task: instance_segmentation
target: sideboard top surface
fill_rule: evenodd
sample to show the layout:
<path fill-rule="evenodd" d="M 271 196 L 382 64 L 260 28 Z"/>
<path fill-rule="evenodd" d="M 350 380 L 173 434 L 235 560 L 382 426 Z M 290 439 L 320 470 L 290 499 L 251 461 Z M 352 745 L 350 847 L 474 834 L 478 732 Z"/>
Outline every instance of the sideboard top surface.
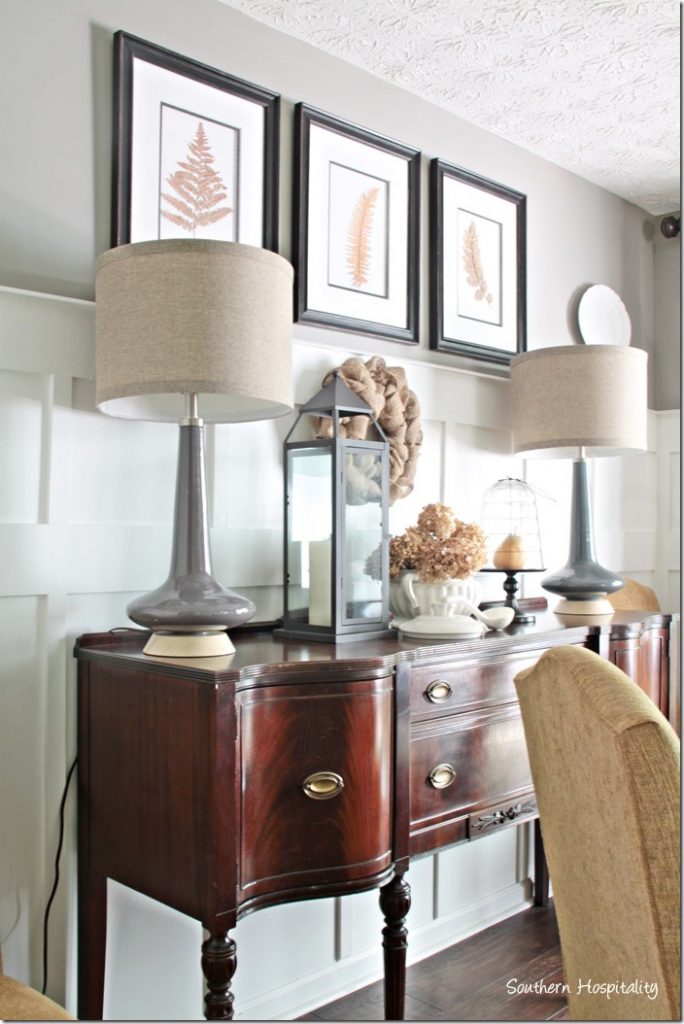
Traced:
<path fill-rule="evenodd" d="M 590 635 L 607 634 L 613 641 L 638 636 L 644 629 L 666 625 L 672 616 L 642 612 L 621 612 L 606 620 L 562 620 L 554 613 L 547 610 L 537 613 L 535 624 L 511 627 L 501 631 L 490 631 L 480 638 L 446 642 L 431 640 L 420 642 L 389 638 L 338 644 L 274 638 L 270 629 L 231 633 L 236 649 L 234 654 L 218 658 L 186 659 L 157 658 L 144 655 L 142 649 L 148 633 L 135 629 L 83 635 L 76 643 L 75 655 L 81 660 L 120 662 L 148 671 L 202 679 L 214 685 L 228 682 L 250 686 L 271 682 L 276 676 L 282 683 L 289 677 L 300 682 L 315 678 L 373 678 L 389 674 L 402 662 L 433 664 L 489 658 L 573 643 L 583 643 Z"/>

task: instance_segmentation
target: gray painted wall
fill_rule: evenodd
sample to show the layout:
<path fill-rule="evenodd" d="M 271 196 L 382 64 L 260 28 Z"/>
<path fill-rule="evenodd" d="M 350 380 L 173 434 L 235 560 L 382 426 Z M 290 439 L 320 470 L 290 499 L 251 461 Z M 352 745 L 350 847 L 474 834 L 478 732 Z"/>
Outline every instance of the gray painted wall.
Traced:
<path fill-rule="evenodd" d="M 440 156 L 528 194 L 528 331 L 530 347 L 571 342 L 577 293 L 590 283 L 607 283 L 623 297 L 632 319 L 637 344 L 653 352 L 653 224 L 643 211 L 582 179 L 380 79 L 254 21 L 214 0 L 17 0 L 4 2 L 0 11 L 0 97 L 3 131 L 2 191 L 0 195 L 0 283 L 89 299 L 93 294 L 93 260 L 109 244 L 111 95 L 111 35 L 120 28 L 282 93 L 281 249 L 288 255 L 290 225 L 291 103 L 301 99 L 421 148 L 426 158 Z M 421 351 L 427 349 L 427 159 L 423 160 L 423 280 Z M 435 361 L 453 364 L 453 357 L 439 355 Z"/>
<path fill-rule="evenodd" d="M 654 271 L 654 330 L 655 358 L 654 362 L 655 402 L 654 409 L 676 409 L 680 407 L 681 397 L 681 338 L 680 313 L 681 291 L 681 234 L 675 239 L 666 239 L 662 234 L 659 227 L 662 216 L 656 219 Z"/>

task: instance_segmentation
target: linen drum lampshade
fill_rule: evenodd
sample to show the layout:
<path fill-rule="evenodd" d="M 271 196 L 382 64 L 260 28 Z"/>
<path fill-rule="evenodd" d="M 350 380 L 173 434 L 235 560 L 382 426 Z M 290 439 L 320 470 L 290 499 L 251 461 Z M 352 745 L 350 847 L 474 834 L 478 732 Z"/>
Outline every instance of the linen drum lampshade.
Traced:
<path fill-rule="evenodd" d="M 293 268 L 283 258 L 267 250 L 221 241 L 177 239 L 130 244 L 107 251 L 97 260 L 96 285 L 97 367 L 96 404 L 109 415 L 132 419 L 178 421 L 184 413 L 183 393 L 201 395 L 202 418 L 208 422 L 233 422 L 275 417 L 290 412 L 293 406 L 291 337 Z"/>
<path fill-rule="evenodd" d="M 144 653 L 174 657 L 221 655 L 233 651 L 225 630 L 248 621 L 256 610 L 251 601 L 221 586 L 212 576 L 206 501 L 203 426 L 205 419 L 211 422 L 237 422 L 277 417 L 292 411 L 292 267 L 276 253 L 240 244 L 205 240 L 178 239 L 137 243 L 110 250 L 98 258 L 96 273 L 96 401 L 102 412 L 123 418 L 180 422 L 180 434 L 171 565 L 166 583 L 130 603 L 127 611 L 133 620 L 153 632 Z"/>
<path fill-rule="evenodd" d="M 612 614 L 614 610 L 605 597 L 623 587 L 623 581 L 616 573 L 600 565 L 595 559 L 592 522 L 585 456 L 614 455 L 630 450 L 645 449 L 647 440 L 647 353 L 637 348 L 606 345 L 578 345 L 538 349 L 512 359 L 513 446 L 516 452 L 551 450 L 556 457 L 574 457 L 570 555 L 566 566 L 544 579 L 541 586 L 564 599 L 556 610 L 569 614 Z"/>
<path fill-rule="evenodd" d="M 512 391 L 514 434 L 514 448 L 516 452 L 554 448 L 567 449 L 553 453 L 558 457 L 575 456 L 577 447 L 585 447 L 587 456 L 610 455 L 630 449 L 646 449 L 647 377 L 647 353 L 639 348 L 611 346 L 577 345 L 538 349 L 512 359 Z"/>

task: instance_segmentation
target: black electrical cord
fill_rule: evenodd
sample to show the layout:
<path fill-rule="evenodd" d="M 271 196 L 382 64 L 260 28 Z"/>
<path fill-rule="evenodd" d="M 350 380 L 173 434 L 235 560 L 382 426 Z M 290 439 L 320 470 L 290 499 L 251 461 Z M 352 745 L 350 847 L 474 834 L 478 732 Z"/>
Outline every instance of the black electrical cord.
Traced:
<path fill-rule="evenodd" d="M 48 974 L 48 926 L 50 910 L 57 890 L 60 876 L 59 871 L 59 863 L 63 844 L 64 832 L 64 814 L 66 801 L 72 776 L 78 763 L 78 758 L 75 758 L 67 774 L 65 784 L 60 803 L 59 812 L 59 838 L 55 861 L 55 876 L 51 892 L 45 910 L 43 922 L 43 976 L 42 995 L 46 994 Z"/>

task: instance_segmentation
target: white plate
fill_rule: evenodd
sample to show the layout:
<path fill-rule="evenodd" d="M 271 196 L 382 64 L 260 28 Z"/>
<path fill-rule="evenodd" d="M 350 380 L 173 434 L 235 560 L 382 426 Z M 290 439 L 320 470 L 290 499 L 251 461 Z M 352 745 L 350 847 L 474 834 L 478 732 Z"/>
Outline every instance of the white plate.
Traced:
<path fill-rule="evenodd" d="M 629 346 L 631 335 L 631 322 L 624 304 L 618 294 L 606 285 L 595 285 L 589 287 L 583 294 L 578 306 L 578 324 L 583 339 L 586 344 Z"/>
<path fill-rule="evenodd" d="M 481 636 L 486 631 L 483 625 L 474 619 L 464 615 L 444 616 L 430 616 L 422 615 L 410 620 L 401 620 L 397 621 L 397 627 L 402 634 L 408 637 L 418 639 L 449 639 Z"/>

